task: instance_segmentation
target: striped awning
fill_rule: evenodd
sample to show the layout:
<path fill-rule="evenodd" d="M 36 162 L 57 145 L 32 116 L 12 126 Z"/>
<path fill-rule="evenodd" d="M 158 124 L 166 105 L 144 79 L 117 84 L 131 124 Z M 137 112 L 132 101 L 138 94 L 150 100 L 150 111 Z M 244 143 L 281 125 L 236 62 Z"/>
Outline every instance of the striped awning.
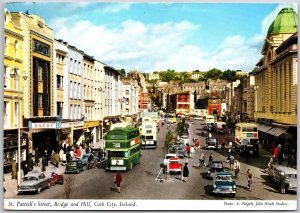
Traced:
<path fill-rule="evenodd" d="M 261 124 L 257 124 L 258 128 L 258 131 L 265 132 L 265 133 L 269 131 L 271 128 L 272 130 L 272 126 Z"/>
<path fill-rule="evenodd" d="M 288 130 L 287 128 L 278 127 L 274 127 L 267 132 L 266 133 L 273 135 L 276 137 L 280 136 L 282 134 Z"/>

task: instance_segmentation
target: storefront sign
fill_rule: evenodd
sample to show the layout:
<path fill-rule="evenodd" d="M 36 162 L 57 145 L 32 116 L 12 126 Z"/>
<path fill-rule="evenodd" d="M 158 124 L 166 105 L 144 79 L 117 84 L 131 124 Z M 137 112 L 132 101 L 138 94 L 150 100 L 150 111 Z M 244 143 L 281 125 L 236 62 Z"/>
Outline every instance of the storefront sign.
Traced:
<path fill-rule="evenodd" d="M 65 123 L 61 123 L 59 128 L 61 129 L 66 128 L 77 127 L 84 126 L 84 121 L 79 121 L 75 122 L 71 122 Z"/>
<path fill-rule="evenodd" d="M 43 123 L 44 122 L 38 123 L 33 123 L 30 121 L 29 120 L 29 125 L 28 125 L 30 129 L 57 129 L 57 122 L 52 123 L 54 122 L 48 123 L 50 122 L 46 123 L 47 122 Z"/>
<path fill-rule="evenodd" d="M 36 40 L 33 40 L 33 52 L 36 52 L 43 55 L 50 57 L 50 46 L 40 42 Z"/>

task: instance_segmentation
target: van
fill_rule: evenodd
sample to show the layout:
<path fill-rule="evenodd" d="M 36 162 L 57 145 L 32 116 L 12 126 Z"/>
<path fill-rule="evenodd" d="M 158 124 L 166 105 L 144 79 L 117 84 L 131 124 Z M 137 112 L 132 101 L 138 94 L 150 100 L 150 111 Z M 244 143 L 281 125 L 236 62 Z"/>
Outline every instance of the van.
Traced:
<path fill-rule="evenodd" d="M 223 134 L 225 134 L 227 129 L 227 126 L 225 122 L 223 122 L 219 121 L 215 123 L 215 129 L 214 127 L 215 132 Z"/>

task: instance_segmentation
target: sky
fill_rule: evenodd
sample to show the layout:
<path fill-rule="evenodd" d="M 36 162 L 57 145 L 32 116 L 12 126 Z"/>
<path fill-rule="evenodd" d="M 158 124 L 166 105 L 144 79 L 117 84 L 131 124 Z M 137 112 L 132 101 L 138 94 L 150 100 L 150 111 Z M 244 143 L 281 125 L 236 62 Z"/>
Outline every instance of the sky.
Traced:
<path fill-rule="evenodd" d="M 9 2 L 5 6 L 8 10 L 13 12 L 20 11 L 41 16 L 47 25 L 54 30 L 55 39 L 62 39 L 100 61 L 117 69 L 124 69 L 128 72 L 134 70 L 145 72 L 161 71 L 171 69 L 178 71 L 191 71 L 195 70 L 206 71 L 215 68 L 223 71 L 229 69 L 234 70 L 251 71 L 255 68 L 255 64 L 262 58 L 261 51 L 268 28 L 281 9 L 285 7 L 293 7 L 298 14 L 297 4 L 259 3 L 173 3 L 164 2 L 160 3 L 148 2 L 144 3 L 92 2 L 49 2 L 19 2 L 15 3 Z"/>

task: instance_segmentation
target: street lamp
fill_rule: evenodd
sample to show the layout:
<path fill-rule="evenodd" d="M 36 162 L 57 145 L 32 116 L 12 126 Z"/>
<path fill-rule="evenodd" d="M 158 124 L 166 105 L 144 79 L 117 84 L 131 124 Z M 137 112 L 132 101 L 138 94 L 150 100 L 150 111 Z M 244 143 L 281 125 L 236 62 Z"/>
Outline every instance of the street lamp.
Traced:
<path fill-rule="evenodd" d="M 17 187 L 19 187 L 21 183 L 21 136 L 20 125 L 21 127 L 20 120 L 21 120 L 20 117 L 21 117 L 20 110 L 21 106 L 20 99 L 20 75 L 17 70 L 19 69 L 13 68 L 13 72 L 9 74 L 11 78 L 15 78 L 18 82 L 18 118 L 18 158 L 17 160 L 18 164 L 17 181 Z M 27 78 L 27 76 L 24 70 L 23 72 L 23 76 L 22 74 L 23 80 L 26 80 Z"/>

